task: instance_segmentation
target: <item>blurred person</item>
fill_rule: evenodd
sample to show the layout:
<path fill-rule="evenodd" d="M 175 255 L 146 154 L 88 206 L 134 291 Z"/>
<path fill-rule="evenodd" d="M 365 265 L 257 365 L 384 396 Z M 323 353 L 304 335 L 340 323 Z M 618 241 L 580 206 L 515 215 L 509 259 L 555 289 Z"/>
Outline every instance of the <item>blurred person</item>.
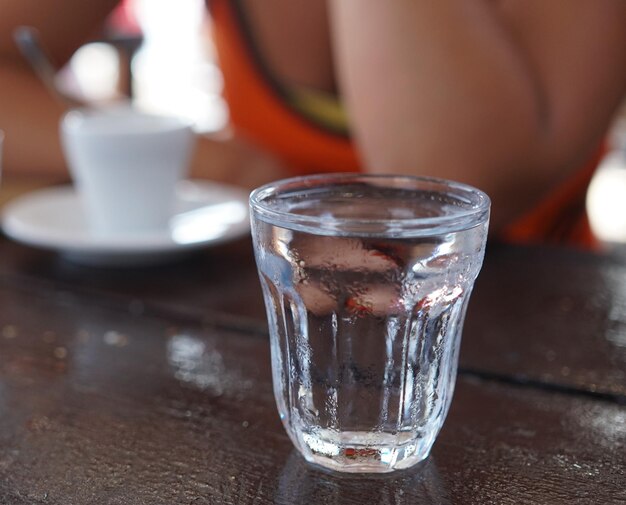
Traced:
<path fill-rule="evenodd" d="M 287 173 L 358 170 L 435 176 L 469 183 L 486 191 L 493 200 L 492 231 L 517 240 L 584 241 L 587 237 L 580 228 L 580 202 L 593 168 L 593 159 L 626 87 L 626 4 L 621 0 L 435 0 L 209 0 L 214 36 L 225 81 L 225 93 L 235 131 L 283 162 L 262 164 L 256 177 L 259 181 Z M 38 2 L 31 0 L 2 0 L 0 7 L 0 128 L 22 134 L 23 142 L 46 147 L 39 153 L 7 149 L 7 165 L 25 171 L 44 164 L 52 170 L 64 170 L 56 138 L 56 125 L 61 112 L 16 55 L 9 34 L 19 23 L 36 26 L 60 63 L 96 28 L 115 4 L 113 0 Z M 212 172 L 208 142 L 202 142 L 195 161 L 196 173 L 245 182 L 247 167 L 235 174 Z"/>

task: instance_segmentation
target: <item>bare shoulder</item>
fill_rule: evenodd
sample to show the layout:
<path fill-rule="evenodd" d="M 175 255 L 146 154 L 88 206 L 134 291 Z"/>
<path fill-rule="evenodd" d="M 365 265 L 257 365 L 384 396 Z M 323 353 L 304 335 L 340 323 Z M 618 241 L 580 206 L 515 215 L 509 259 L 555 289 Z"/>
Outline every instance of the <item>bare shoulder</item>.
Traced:
<path fill-rule="evenodd" d="M 534 76 L 536 88 L 542 93 L 550 129 L 553 133 L 551 145 L 552 152 L 576 152 L 575 146 L 586 144 L 591 145 L 602 136 L 611 117 L 626 93 L 626 3 L 622 0 L 500 0 L 498 12 L 503 18 L 503 24 L 509 27 L 510 36 L 525 58 L 529 71 Z"/>
<path fill-rule="evenodd" d="M 244 8 L 244 13 L 250 23 L 253 38 L 265 62 L 280 80 L 287 84 L 297 84 L 332 91 L 335 85 L 333 68 L 332 51 L 329 32 L 327 6 L 325 0 L 237 0 Z"/>
<path fill-rule="evenodd" d="M 623 51 L 626 51 L 626 3 L 622 0 L 552 0 L 548 1 L 538 0 L 499 0 L 496 5 L 504 23 L 510 27 L 513 37 L 524 44 L 530 53 L 548 59 L 558 54 L 565 57 L 576 54 L 584 56 L 600 48 L 599 63 L 603 63 L 604 58 L 618 58 L 626 62 Z"/>

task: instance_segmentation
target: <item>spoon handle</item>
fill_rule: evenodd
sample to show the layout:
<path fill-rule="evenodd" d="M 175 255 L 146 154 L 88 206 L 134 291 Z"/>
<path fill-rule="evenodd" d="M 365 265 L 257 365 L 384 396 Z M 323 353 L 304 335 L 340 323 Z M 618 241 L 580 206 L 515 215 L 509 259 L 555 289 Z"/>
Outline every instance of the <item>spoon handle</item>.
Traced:
<path fill-rule="evenodd" d="M 55 99 L 61 103 L 67 108 L 71 108 L 86 105 L 80 101 L 69 96 L 58 89 L 55 78 L 57 70 L 44 50 L 41 44 L 37 30 L 28 26 L 19 26 L 14 30 L 13 35 L 14 40 L 20 51 L 38 77 L 42 82 L 48 91 L 53 95 Z"/>

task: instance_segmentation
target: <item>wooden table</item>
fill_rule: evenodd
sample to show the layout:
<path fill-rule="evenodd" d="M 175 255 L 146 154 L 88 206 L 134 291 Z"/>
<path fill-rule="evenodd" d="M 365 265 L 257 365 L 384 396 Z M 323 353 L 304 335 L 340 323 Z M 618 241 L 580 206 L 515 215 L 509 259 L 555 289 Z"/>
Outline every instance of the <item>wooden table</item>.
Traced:
<path fill-rule="evenodd" d="M 491 244 L 470 307 L 465 330 L 457 388 L 450 413 L 428 462 L 406 472 L 379 477 L 333 475 L 306 464 L 293 448 L 278 419 L 272 392 L 267 328 L 259 285 L 248 239 L 207 251 L 185 262 L 160 268 L 112 271 L 75 266 L 55 256 L 0 239 L 0 504 L 368 504 L 626 504 L 626 261 L 560 249 L 514 247 Z"/>

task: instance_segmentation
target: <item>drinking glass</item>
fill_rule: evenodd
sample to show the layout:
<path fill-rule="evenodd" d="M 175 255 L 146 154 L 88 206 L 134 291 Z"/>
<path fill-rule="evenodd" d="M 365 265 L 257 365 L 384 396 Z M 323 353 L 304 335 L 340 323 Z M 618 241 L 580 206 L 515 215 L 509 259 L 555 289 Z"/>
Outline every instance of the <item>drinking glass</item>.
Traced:
<path fill-rule="evenodd" d="M 483 261 L 490 207 L 488 195 L 465 184 L 431 178 L 384 175 L 337 174 L 301 177 L 279 181 L 256 189 L 250 196 L 254 248 L 269 321 L 274 392 L 281 420 L 294 444 L 307 461 L 342 472 L 387 472 L 412 466 L 427 457 L 446 416 L 454 388 L 462 328 L 470 293 Z"/>

